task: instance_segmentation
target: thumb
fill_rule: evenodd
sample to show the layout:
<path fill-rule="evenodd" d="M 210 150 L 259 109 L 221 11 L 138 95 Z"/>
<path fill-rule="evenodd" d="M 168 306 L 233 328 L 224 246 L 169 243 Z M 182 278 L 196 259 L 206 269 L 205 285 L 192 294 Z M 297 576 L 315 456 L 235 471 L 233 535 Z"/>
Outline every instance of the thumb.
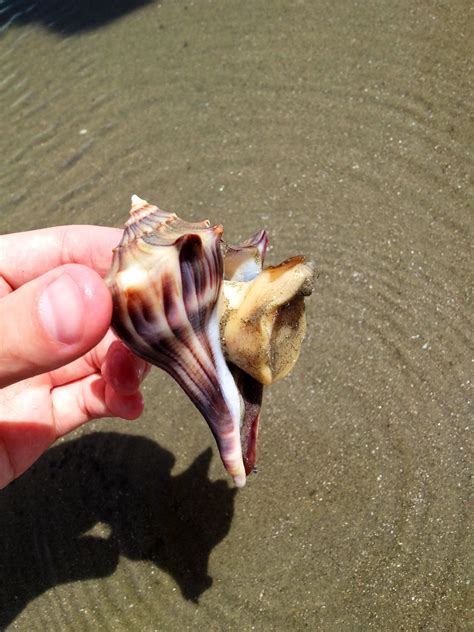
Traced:
<path fill-rule="evenodd" d="M 57 268 L 25 284 L 0 300 L 0 388 L 29 377 L 53 370 L 78 358 L 95 346 L 104 336 L 110 324 L 112 309 L 111 296 L 104 282 L 96 272 L 86 266 L 69 264 Z"/>

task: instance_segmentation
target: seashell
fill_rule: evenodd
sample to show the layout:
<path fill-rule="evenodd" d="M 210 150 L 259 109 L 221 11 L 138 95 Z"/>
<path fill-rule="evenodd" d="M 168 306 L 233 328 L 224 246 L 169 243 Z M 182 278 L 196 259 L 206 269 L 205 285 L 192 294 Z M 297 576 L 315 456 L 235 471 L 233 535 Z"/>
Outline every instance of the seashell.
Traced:
<path fill-rule="evenodd" d="M 313 268 L 300 257 L 294 257 L 277 266 L 262 270 L 268 242 L 266 231 L 261 231 L 237 247 L 222 242 L 223 226 L 211 226 L 208 220 L 191 224 L 133 195 L 131 211 L 120 244 L 115 248 L 110 272 L 106 280 L 113 298 L 113 327 L 117 334 L 134 353 L 166 371 L 180 384 L 206 420 L 216 440 L 224 465 L 238 487 L 243 486 L 254 466 L 263 387 L 287 374 L 296 361 L 305 331 L 304 297 L 312 291 Z"/>
<path fill-rule="evenodd" d="M 241 244 L 237 246 L 228 245 L 223 243 L 222 248 L 224 259 L 224 279 L 239 282 L 246 282 L 252 280 L 261 272 L 266 252 L 269 242 L 266 231 L 262 230 Z"/>

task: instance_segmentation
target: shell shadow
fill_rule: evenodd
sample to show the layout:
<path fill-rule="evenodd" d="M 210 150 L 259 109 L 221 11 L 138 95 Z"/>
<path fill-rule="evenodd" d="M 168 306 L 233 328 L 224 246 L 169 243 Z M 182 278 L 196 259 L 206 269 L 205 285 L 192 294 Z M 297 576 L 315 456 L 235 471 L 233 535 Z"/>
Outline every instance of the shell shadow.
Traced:
<path fill-rule="evenodd" d="M 16 26 L 35 23 L 64 35 L 72 35 L 82 32 L 97 29 L 118 18 L 145 5 L 150 4 L 159 0 L 6 0 L 2 5 L 2 9 L 0 13 L 0 32 L 12 26 Z"/>
<path fill-rule="evenodd" d="M 201 594 L 213 584 L 208 572 L 210 551 L 227 535 L 233 517 L 235 490 L 222 480 L 213 482 L 207 476 L 212 453 L 210 448 L 204 451 L 186 471 L 176 476 L 170 475 L 175 460 L 172 454 L 145 437 L 99 432 L 53 447 L 27 472 L 0 493 L 0 629 L 5 629 L 30 601 L 51 587 L 62 583 L 109 576 L 113 573 L 121 555 L 136 560 L 149 560 L 175 579 L 184 598 L 197 602 Z M 106 537 L 93 532 L 101 525 L 106 527 Z"/>

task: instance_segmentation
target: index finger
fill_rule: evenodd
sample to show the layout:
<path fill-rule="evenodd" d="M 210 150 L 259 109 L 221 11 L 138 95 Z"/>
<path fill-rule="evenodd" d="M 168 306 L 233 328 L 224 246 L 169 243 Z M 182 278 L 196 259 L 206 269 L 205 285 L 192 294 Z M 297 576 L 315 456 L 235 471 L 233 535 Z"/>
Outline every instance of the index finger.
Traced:
<path fill-rule="evenodd" d="M 113 248 L 117 246 L 121 238 L 122 229 L 107 227 L 80 225 L 68 225 L 4 235 L 0 235 L 0 276 L 14 289 L 54 268 L 69 263 L 77 263 L 85 265 L 93 269 L 103 277 L 110 268 Z"/>

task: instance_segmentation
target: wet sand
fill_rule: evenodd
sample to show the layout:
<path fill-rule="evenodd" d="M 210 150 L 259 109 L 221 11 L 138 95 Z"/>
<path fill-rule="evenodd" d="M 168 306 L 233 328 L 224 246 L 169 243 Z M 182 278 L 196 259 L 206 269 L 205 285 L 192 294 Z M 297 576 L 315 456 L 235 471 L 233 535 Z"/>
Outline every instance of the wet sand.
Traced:
<path fill-rule="evenodd" d="M 124 224 L 132 192 L 184 217 L 223 223 L 228 240 L 235 242 L 266 226 L 271 238 L 270 263 L 301 252 L 315 261 L 319 272 L 315 293 L 308 303 L 308 334 L 300 361 L 290 377 L 266 390 L 256 474 L 239 493 L 230 487 L 207 427 L 171 379 L 157 370 L 146 379 L 146 415 L 136 424 L 115 420 L 95 422 L 52 448 L 30 471 L 0 494 L 0 630 L 75 630 L 197 630 L 452 631 L 472 629 L 472 505 L 470 479 L 472 469 L 471 344 L 472 329 L 470 235 L 472 224 L 472 46 L 466 21 L 471 3 L 395 2 L 343 3 L 277 0 L 129 3 L 130 11 L 86 15 L 65 3 L 45 2 L 44 9 L 10 1 L 1 41 L 0 146 L 2 158 L 0 231 L 9 232 L 67 223 Z"/>

